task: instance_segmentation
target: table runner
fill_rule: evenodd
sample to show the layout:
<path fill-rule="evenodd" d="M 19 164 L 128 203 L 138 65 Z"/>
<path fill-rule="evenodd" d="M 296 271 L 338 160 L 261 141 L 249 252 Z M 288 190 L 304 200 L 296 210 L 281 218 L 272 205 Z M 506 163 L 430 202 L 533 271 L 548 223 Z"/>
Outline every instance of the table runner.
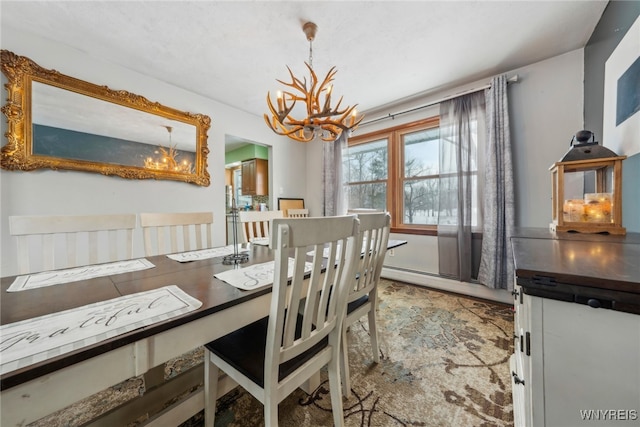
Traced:
<path fill-rule="evenodd" d="M 192 311 L 203 304 L 174 285 L 116 298 L 1 326 L 0 331 L 0 375 L 6 373 L 116 336 Z"/>
<path fill-rule="evenodd" d="M 187 262 L 225 256 L 229 255 L 234 253 L 234 245 L 229 245 L 227 246 L 200 250 L 167 255 L 167 257 L 176 261 L 181 262 Z M 238 247 L 238 252 L 245 252 L 249 249 L 242 249 L 240 244 Z"/>
<path fill-rule="evenodd" d="M 229 284 L 240 289 L 247 290 L 252 290 L 273 284 L 275 265 L 274 261 L 252 265 L 244 268 L 229 270 L 214 275 L 214 277 L 224 281 Z M 295 260 L 289 257 L 288 264 L 288 277 L 292 278 Z M 309 262 L 305 262 L 305 273 L 311 272 L 313 264 Z"/>
<path fill-rule="evenodd" d="M 18 276 L 7 290 L 7 292 L 16 292 L 31 289 L 78 281 L 147 269 L 155 267 L 155 265 L 143 258 L 142 259 L 130 260 L 101 264 L 78 267 L 67 269 L 48 271 L 26 275 Z"/>

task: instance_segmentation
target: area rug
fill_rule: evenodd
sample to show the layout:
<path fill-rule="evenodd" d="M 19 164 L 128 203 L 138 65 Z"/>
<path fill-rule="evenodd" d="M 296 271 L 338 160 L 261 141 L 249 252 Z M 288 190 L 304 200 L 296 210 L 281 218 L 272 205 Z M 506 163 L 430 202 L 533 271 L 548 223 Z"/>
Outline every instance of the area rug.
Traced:
<path fill-rule="evenodd" d="M 508 360 L 513 350 L 513 313 L 511 307 L 401 283 L 383 280 L 379 287 L 378 324 L 381 362 L 377 364 L 373 362 L 366 318 L 352 325 L 348 334 L 352 390 L 352 397 L 343 401 L 345 426 L 467 426 L 488 427 L 513 425 L 513 415 L 510 374 Z M 37 422 L 32 426 L 80 426 L 136 395 L 144 394 L 144 381 L 139 377 L 118 385 Z M 310 396 L 299 389 L 279 404 L 279 425 L 285 427 L 333 426 L 327 374 L 324 370 L 321 374 L 321 384 Z M 240 387 L 218 400 L 216 427 L 247 427 L 264 425 L 262 405 Z M 168 379 L 202 361 L 202 350 L 197 350 L 187 356 L 168 362 L 165 368 L 165 375 Z M 180 427 L 199 427 L 203 425 L 203 416 L 200 412 Z M 128 426 L 138 426 L 144 418 Z"/>

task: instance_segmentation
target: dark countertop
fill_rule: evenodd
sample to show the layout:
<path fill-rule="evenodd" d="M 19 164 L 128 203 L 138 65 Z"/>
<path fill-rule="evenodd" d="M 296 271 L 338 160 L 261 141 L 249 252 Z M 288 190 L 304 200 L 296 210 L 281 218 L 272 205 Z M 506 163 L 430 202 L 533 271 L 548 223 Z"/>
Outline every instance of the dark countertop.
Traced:
<path fill-rule="evenodd" d="M 517 282 L 522 286 L 526 294 L 577 302 L 585 301 L 592 297 L 606 302 L 607 308 L 640 313 L 640 233 L 629 233 L 625 236 L 614 236 L 593 234 L 565 233 L 555 233 L 545 229 L 521 228 L 516 230 L 512 238 L 512 243 Z M 632 304 L 631 309 L 622 309 L 623 304 Z"/>

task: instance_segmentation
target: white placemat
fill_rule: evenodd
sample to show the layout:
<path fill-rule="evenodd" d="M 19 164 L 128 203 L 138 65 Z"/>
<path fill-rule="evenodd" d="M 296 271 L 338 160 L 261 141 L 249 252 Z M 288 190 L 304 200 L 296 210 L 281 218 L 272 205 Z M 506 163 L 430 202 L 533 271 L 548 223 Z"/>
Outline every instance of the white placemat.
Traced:
<path fill-rule="evenodd" d="M 18 276 L 7 290 L 7 292 L 14 292 L 72 282 L 95 278 L 153 268 L 156 266 L 144 258 L 141 259 L 130 260 L 94 265 L 85 266 L 52 271 L 48 271 L 26 275 Z"/>
<path fill-rule="evenodd" d="M 248 241 L 252 244 L 267 246 L 269 245 L 269 240 L 271 240 L 267 237 L 262 237 L 260 238 L 253 238 Z"/>
<path fill-rule="evenodd" d="M 229 284 L 240 289 L 247 290 L 252 290 L 273 284 L 275 265 L 274 261 L 252 265 L 244 268 L 229 270 L 214 275 L 214 277 L 224 281 Z M 293 274 L 294 262 L 294 258 L 289 258 L 288 269 L 288 277 L 291 278 Z M 305 273 L 311 272 L 312 267 L 312 263 L 305 261 Z"/>
<path fill-rule="evenodd" d="M 176 286 L 167 286 L 162 288 L 121 297 L 1 326 L 0 331 L 0 375 L 104 340 L 158 322 L 192 311 L 200 307 L 202 303 L 189 295 Z"/>
<path fill-rule="evenodd" d="M 229 245 L 227 246 L 200 250 L 167 255 L 167 257 L 176 261 L 181 262 L 188 262 L 224 256 L 229 255 L 234 253 L 234 245 Z M 238 252 L 247 252 L 249 249 L 242 249 L 240 244 L 236 246 L 238 246 Z"/>
<path fill-rule="evenodd" d="M 329 256 L 330 248 L 326 246 L 323 250 L 323 258 L 328 258 Z M 366 239 L 363 239 L 362 246 L 361 255 L 365 254 L 364 253 L 364 248 L 366 244 Z M 340 257 L 339 256 L 340 249 L 341 245 L 339 244 L 337 245 L 336 254 L 336 258 Z M 316 253 L 313 251 L 308 251 L 307 254 L 308 256 L 312 256 Z M 374 242 L 372 240 L 372 247 Z"/>
<path fill-rule="evenodd" d="M 328 258 L 329 256 L 329 254 L 330 248 L 326 247 L 323 250 L 323 258 Z M 308 251 L 307 254 L 309 256 L 313 256 L 315 253 L 315 251 Z M 336 258 L 340 257 L 339 256 L 339 252 L 340 248 L 339 245 L 336 251 Z"/>

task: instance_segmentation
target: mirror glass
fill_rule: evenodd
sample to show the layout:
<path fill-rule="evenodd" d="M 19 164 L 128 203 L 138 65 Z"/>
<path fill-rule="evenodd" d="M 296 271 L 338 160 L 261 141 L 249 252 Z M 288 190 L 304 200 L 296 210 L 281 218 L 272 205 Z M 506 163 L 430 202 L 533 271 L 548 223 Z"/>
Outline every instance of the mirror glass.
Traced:
<path fill-rule="evenodd" d="M 206 169 L 208 149 L 206 135 L 211 122 L 208 116 L 183 112 L 151 102 L 140 96 L 124 91 L 117 91 L 62 75 L 53 70 L 44 70 L 27 58 L 2 50 L 2 68 L 9 81 L 7 86 L 10 96 L 3 110 L 8 120 L 7 144 L 2 148 L 1 166 L 10 170 L 30 170 L 42 168 L 81 170 L 136 179 L 149 178 L 179 180 L 205 186 L 209 185 L 209 175 Z M 16 116 L 16 110 L 25 113 Z"/>

